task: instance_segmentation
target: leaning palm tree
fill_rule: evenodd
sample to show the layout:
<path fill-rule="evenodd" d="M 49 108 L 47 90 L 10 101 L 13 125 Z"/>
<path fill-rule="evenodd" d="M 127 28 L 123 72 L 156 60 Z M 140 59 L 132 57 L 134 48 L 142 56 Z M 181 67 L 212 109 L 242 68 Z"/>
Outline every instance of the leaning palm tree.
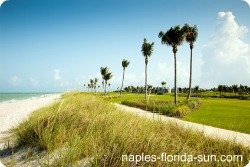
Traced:
<path fill-rule="evenodd" d="M 178 46 L 180 46 L 183 41 L 184 38 L 183 31 L 180 27 L 179 25 L 177 26 L 172 27 L 166 32 L 161 31 L 158 36 L 160 39 L 161 37 L 161 43 L 172 47 L 172 50 L 174 54 L 174 86 L 175 94 L 174 103 L 177 104 L 177 71 L 176 58 L 176 54 L 178 50 Z"/>
<path fill-rule="evenodd" d="M 103 78 L 102 85 L 104 91 L 104 84 L 105 86 L 104 79 L 104 74 L 105 76 L 108 72 L 108 67 L 101 67 L 100 70 L 101 76 L 102 74 L 102 80 Z"/>
<path fill-rule="evenodd" d="M 183 28 L 182 28 L 183 30 L 186 42 L 188 42 L 190 46 L 190 68 L 189 85 L 189 91 L 187 96 L 187 100 L 189 100 L 191 95 L 191 91 L 192 77 L 192 53 L 194 45 L 194 43 L 196 40 L 198 36 L 198 30 L 195 24 L 193 27 L 188 25 L 189 24 L 185 24 Z"/>
<path fill-rule="evenodd" d="M 127 60 L 123 59 L 122 64 L 123 69 L 123 73 L 122 84 L 120 90 L 120 95 L 121 95 L 124 81 L 125 69 L 129 66 L 130 62 Z"/>
<path fill-rule="evenodd" d="M 141 50 L 142 53 L 145 58 L 145 100 L 147 100 L 147 90 L 148 86 L 147 85 L 147 72 L 148 58 L 152 55 L 153 51 L 154 42 L 150 43 L 147 42 L 146 38 L 144 38 L 144 41 L 142 45 Z"/>
<path fill-rule="evenodd" d="M 103 78 L 105 82 L 104 89 L 104 93 L 107 94 L 107 91 L 106 91 L 108 80 L 110 80 L 112 77 L 113 76 L 111 72 L 107 72 L 103 77 Z"/>

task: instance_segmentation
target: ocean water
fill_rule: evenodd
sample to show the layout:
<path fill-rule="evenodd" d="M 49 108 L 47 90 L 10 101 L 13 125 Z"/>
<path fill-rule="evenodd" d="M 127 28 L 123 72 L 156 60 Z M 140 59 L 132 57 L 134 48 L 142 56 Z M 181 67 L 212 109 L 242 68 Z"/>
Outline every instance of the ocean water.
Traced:
<path fill-rule="evenodd" d="M 12 102 L 18 100 L 28 99 L 37 98 L 45 95 L 52 94 L 50 93 L 0 93 L 0 103 L 3 102 Z"/>

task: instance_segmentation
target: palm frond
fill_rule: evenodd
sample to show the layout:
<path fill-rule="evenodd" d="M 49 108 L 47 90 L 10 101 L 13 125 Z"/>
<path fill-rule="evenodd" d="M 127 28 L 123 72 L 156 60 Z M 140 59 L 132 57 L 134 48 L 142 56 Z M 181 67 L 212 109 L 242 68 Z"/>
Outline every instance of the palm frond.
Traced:
<path fill-rule="evenodd" d="M 141 51 L 144 57 L 150 57 L 152 55 L 153 51 L 154 42 L 150 43 L 147 42 L 146 38 L 144 38 L 144 41 L 141 48 Z"/>
<path fill-rule="evenodd" d="M 124 59 L 123 58 L 122 65 L 123 68 L 129 67 L 128 66 L 130 63 L 128 60 Z"/>

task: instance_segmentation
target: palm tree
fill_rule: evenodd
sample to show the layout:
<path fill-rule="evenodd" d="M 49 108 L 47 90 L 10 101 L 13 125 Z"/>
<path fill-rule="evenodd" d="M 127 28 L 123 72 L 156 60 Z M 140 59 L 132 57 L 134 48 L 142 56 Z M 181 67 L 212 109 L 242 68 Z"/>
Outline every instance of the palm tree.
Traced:
<path fill-rule="evenodd" d="M 190 99 L 191 93 L 192 76 L 192 52 L 194 47 L 194 43 L 196 40 L 198 36 L 198 30 L 195 24 L 193 27 L 188 25 L 189 24 L 185 24 L 183 28 L 181 29 L 183 29 L 186 42 L 188 42 L 190 47 L 190 68 L 189 85 L 189 89 L 187 99 L 188 100 Z"/>
<path fill-rule="evenodd" d="M 85 85 L 84 83 L 84 93 L 85 91 L 86 83 Z"/>
<path fill-rule="evenodd" d="M 108 87 L 108 93 L 110 90 L 111 82 L 110 84 L 109 82 Z"/>
<path fill-rule="evenodd" d="M 218 85 L 218 88 L 217 88 L 220 93 L 220 99 L 222 94 L 223 89 L 223 85 Z"/>
<path fill-rule="evenodd" d="M 94 80 L 92 79 L 90 79 L 90 83 L 91 91 L 92 93 L 94 86 Z"/>
<path fill-rule="evenodd" d="M 161 82 L 162 88 L 163 93 L 165 93 L 165 90 L 163 89 L 164 87 L 165 84 L 166 86 L 166 82 L 164 81 Z"/>
<path fill-rule="evenodd" d="M 147 70 L 148 58 L 152 55 L 153 51 L 154 42 L 150 43 L 147 42 L 146 38 L 144 38 L 144 41 L 142 45 L 141 50 L 142 53 L 145 58 L 145 100 L 147 100 Z"/>
<path fill-rule="evenodd" d="M 122 63 L 123 71 L 122 85 L 120 89 L 120 95 L 121 95 L 124 81 L 125 70 L 128 66 L 130 63 L 128 60 L 123 59 Z"/>
<path fill-rule="evenodd" d="M 108 67 L 101 67 L 100 70 L 101 76 L 102 74 L 102 80 L 103 78 L 102 85 L 104 91 L 104 85 L 105 85 L 104 81 L 104 77 L 108 72 Z"/>
<path fill-rule="evenodd" d="M 89 91 L 89 90 L 91 87 L 90 83 L 89 85 L 88 83 L 88 93 Z"/>
<path fill-rule="evenodd" d="M 165 84 L 166 86 L 166 82 L 164 81 L 161 82 L 162 87 L 164 87 Z"/>
<path fill-rule="evenodd" d="M 103 77 L 103 78 L 105 82 L 104 89 L 104 93 L 107 94 L 106 87 L 107 87 L 108 79 L 109 81 L 112 77 L 113 76 L 111 72 L 108 71 Z"/>
<path fill-rule="evenodd" d="M 94 85 L 95 91 L 96 93 L 97 81 L 98 83 L 98 78 L 95 78 L 94 81 Z"/>
<path fill-rule="evenodd" d="M 175 94 L 174 103 L 177 104 L 177 71 L 176 58 L 176 54 L 178 50 L 178 46 L 180 46 L 183 41 L 184 38 L 183 31 L 180 27 L 179 25 L 177 26 L 172 27 L 166 32 L 161 31 L 158 36 L 160 39 L 161 37 L 161 43 L 172 47 L 172 50 L 174 54 L 174 86 Z"/>
<path fill-rule="evenodd" d="M 232 88 L 235 94 L 235 97 L 238 91 L 239 90 L 238 85 L 232 85 Z"/>

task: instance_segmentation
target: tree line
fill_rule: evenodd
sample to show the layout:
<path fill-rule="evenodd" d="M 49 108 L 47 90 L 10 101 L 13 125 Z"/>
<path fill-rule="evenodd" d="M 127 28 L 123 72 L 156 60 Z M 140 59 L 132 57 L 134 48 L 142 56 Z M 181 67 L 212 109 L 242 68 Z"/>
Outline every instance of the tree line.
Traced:
<path fill-rule="evenodd" d="M 222 96 L 223 92 L 232 93 L 234 93 L 235 97 L 238 94 L 249 94 L 250 92 L 250 87 L 246 85 L 241 85 L 241 83 L 238 87 L 238 85 L 233 85 L 229 86 L 225 85 L 218 85 L 217 89 L 216 90 L 220 92 L 220 96 Z"/>

